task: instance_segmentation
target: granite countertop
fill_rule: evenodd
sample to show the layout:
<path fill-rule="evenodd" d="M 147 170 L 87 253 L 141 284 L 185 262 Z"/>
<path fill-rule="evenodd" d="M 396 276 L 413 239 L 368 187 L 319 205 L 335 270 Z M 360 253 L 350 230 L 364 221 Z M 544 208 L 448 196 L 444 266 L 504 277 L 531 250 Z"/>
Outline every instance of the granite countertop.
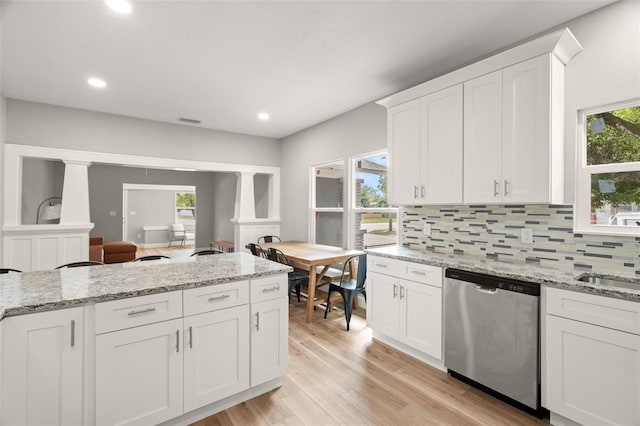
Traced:
<path fill-rule="evenodd" d="M 292 268 L 245 253 L 239 252 L 206 256 L 138 262 L 132 262 L 46 271 L 0 274 L 0 317 L 61 308 L 92 302 L 99 302 L 162 292 L 186 289 L 204 285 L 210 285 L 289 272 Z"/>
<path fill-rule="evenodd" d="M 613 275 L 604 273 L 601 275 L 613 277 L 625 281 L 625 287 L 606 286 L 578 281 L 577 277 L 586 273 L 584 272 L 559 270 L 531 264 L 519 264 L 465 255 L 451 255 L 417 251 L 400 246 L 387 246 L 382 248 L 367 249 L 368 254 L 372 255 L 397 259 L 436 266 L 455 268 L 468 271 L 488 274 L 543 284 L 548 286 L 640 302 L 640 282 L 636 276 L 620 274 Z"/>

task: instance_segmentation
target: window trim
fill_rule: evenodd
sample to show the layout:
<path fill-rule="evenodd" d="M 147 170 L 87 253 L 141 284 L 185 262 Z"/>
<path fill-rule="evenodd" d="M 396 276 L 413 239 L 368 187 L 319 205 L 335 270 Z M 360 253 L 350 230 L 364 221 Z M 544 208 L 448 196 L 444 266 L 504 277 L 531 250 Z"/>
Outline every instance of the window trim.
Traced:
<path fill-rule="evenodd" d="M 345 173 L 345 160 L 342 158 L 311 165 L 309 169 L 309 180 L 310 184 L 309 199 L 309 217 L 308 240 L 311 243 L 316 243 L 316 212 L 329 212 L 342 213 L 343 226 L 343 236 L 344 234 L 345 222 L 344 207 L 321 207 L 316 207 L 316 169 L 338 163 L 342 163 L 343 167 L 343 180 L 346 178 Z M 343 206 L 344 206 L 344 198 L 343 200 Z"/>
<path fill-rule="evenodd" d="M 591 178 L 592 174 L 619 172 L 640 171 L 640 162 L 633 162 L 610 164 L 587 165 L 587 140 L 586 117 L 595 114 L 635 106 L 640 106 L 640 97 L 628 100 L 596 107 L 578 110 L 576 156 L 574 227 L 574 232 L 582 234 L 618 235 L 635 236 L 640 235 L 640 228 L 609 225 L 597 225 L 591 224 Z"/>

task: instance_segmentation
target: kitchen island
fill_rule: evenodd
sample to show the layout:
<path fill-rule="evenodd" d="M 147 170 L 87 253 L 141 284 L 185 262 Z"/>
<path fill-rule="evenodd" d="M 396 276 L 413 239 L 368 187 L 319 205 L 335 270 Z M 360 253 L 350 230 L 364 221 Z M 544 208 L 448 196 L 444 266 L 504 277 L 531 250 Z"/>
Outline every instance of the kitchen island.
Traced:
<path fill-rule="evenodd" d="M 244 253 L 229 253 L 220 255 L 75 268 L 0 276 L 0 383 L 0 424 L 160 424 L 187 424 L 280 386 L 287 369 L 288 307 L 287 267 Z"/>

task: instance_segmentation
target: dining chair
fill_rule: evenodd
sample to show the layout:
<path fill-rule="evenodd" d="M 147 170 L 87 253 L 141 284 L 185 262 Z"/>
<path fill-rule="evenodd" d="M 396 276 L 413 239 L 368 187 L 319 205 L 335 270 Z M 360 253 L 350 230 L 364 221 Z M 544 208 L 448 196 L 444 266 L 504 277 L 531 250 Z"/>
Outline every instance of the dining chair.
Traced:
<path fill-rule="evenodd" d="M 258 244 L 262 244 L 274 242 L 279 242 L 281 241 L 280 237 L 272 235 L 268 235 L 266 236 L 262 236 L 258 238 L 257 243 Z"/>
<path fill-rule="evenodd" d="M 248 243 L 247 246 L 251 252 L 254 256 L 262 257 L 266 257 L 266 252 L 262 248 L 260 245 L 253 243 Z"/>
<path fill-rule="evenodd" d="M 16 273 L 20 273 L 23 271 L 19 270 L 10 268 L 0 268 L 0 274 Z"/>
<path fill-rule="evenodd" d="M 309 281 L 309 277 L 308 276 L 294 270 L 294 271 L 288 273 L 288 296 L 290 301 L 291 296 L 291 292 L 295 287 L 298 302 L 300 302 L 300 291 L 301 285 L 308 285 Z M 267 252 L 267 258 L 272 261 L 280 263 L 293 267 L 287 256 L 281 250 L 274 248 L 269 248 Z"/>
<path fill-rule="evenodd" d="M 213 249 L 205 249 L 207 250 L 203 250 L 195 252 L 190 255 L 191 257 L 194 256 L 208 255 L 223 254 L 223 252 L 219 250 Z"/>
<path fill-rule="evenodd" d="M 148 256 L 143 256 L 132 260 L 133 262 L 142 261 L 147 261 L 165 259 L 171 259 L 170 257 L 163 255 L 146 255 Z"/>
<path fill-rule="evenodd" d="M 326 320 L 329 309 L 332 291 L 338 292 L 342 297 L 344 304 L 345 317 L 348 331 L 350 330 L 350 321 L 352 314 L 353 302 L 357 294 L 361 293 L 366 301 L 366 293 L 365 286 L 367 266 L 366 258 L 366 254 L 357 255 L 350 257 L 344 264 L 341 278 L 339 282 L 334 282 L 330 283 L 327 298 L 327 308 L 325 311 L 324 317 Z M 349 276 L 348 266 L 350 262 L 358 261 L 357 270 L 357 274 L 355 279 Z"/>
<path fill-rule="evenodd" d="M 58 266 L 55 269 L 71 268 L 89 266 L 104 265 L 104 263 L 95 261 L 80 261 L 78 262 L 73 262 Z"/>

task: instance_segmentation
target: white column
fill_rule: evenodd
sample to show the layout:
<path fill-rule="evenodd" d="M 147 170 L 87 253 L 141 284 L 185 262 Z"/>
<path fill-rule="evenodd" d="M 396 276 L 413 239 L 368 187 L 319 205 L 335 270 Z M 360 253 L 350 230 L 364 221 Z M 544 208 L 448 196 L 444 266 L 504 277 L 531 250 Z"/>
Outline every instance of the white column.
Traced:
<path fill-rule="evenodd" d="M 255 220 L 255 207 L 254 184 L 254 173 L 245 172 L 236 173 L 237 178 L 236 189 L 235 209 L 234 216 L 234 220 Z"/>
<path fill-rule="evenodd" d="M 64 181 L 63 186 L 60 224 L 83 224 L 90 223 L 89 191 L 88 188 L 88 168 L 91 164 L 90 162 L 68 161 L 64 161 L 65 165 Z"/>

